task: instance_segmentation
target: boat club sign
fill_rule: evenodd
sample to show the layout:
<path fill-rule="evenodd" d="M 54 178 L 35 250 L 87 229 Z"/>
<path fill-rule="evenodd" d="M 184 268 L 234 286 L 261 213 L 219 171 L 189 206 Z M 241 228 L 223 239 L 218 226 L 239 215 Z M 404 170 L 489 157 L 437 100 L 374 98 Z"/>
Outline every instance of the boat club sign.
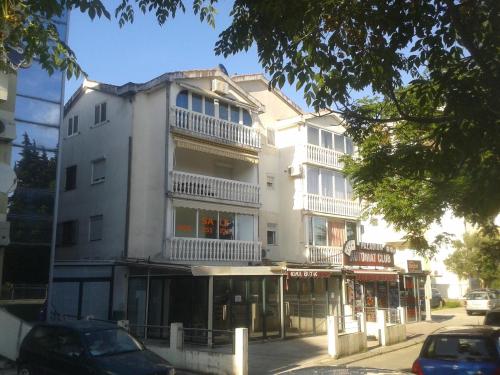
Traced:
<path fill-rule="evenodd" d="M 373 266 L 394 267 L 394 257 L 395 249 L 389 246 L 385 246 L 381 244 L 361 242 L 357 243 L 353 240 L 349 240 L 344 244 L 345 264 L 363 266 Z"/>

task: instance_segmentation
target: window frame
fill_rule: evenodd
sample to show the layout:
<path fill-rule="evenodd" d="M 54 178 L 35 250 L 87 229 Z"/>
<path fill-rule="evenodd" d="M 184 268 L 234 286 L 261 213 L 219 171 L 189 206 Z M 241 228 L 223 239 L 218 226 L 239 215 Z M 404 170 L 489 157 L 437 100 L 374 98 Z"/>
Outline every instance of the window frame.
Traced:
<path fill-rule="evenodd" d="M 89 216 L 89 242 L 94 242 L 103 240 L 103 228 L 103 214 L 96 214 L 98 215 L 93 215 Z M 100 237 L 98 238 L 93 238 L 92 223 L 97 221 L 96 218 L 100 218 L 101 225 L 100 232 Z"/>
<path fill-rule="evenodd" d="M 95 185 L 97 184 L 104 183 L 106 180 L 106 157 L 99 157 L 101 158 L 93 159 L 91 162 L 91 185 Z M 104 162 L 104 176 L 98 179 L 95 179 L 94 176 L 94 165 L 99 162 Z"/>
<path fill-rule="evenodd" d="M 278 246 L 278 225 L 275 223 L 267 223 L 266 238 L 266 242 L 268 246 Z M 272 233 L 272 237 L 273 241 L 271 242 L 269 242 L 269 234 Z"/>
<path fill-rule="evenodd" d="M 71 137 L 75 136 L 79 134 L 80 134 L 79 129 L 79 117 L 78 115 L 74 115 L 68 119 L 68 126 L 66 134 L 68 138 Z"/>
<path fill-rule="evenodd" d="M 77 165 L 75 164 L 76 165 L 72 165 L 65 168 L 65 178 L 64 191 L 71 191 L 76 189 L 77 187 Z M 74 177 L 71 186 L 68 186 L 68 175 L 69 177 L 68 171 L 74 168 Z"/>
<path fill-rule="evenodd" d="M 73 246 L 77 244 L 78 240 L 78 220 L 68 220 L 58 223 L 60 235 L 59 233 L 56 239 L 59 246 Z M 66 229 L 68 225 L 71 225 L 71 240 L 67 241 L 68 236 L 66 233 Z"/>
<path fill-rule="evenodd" d="M 108 122 L 107 109 L 107 103 L 108 102 L 104 101 L 94 105 L 94 122 L 93 127 L 95 127 L 103 124 Z M 104 109 L 104 120 L 102 115 L 103 111 L 103 107 Z"/>

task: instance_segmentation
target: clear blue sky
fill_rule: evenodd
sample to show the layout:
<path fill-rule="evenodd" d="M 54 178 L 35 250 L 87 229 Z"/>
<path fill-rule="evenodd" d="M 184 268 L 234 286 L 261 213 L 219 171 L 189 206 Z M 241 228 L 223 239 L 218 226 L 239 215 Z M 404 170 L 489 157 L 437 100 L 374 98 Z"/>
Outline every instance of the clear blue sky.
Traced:
<path fill-rule="evenodd" d="M 79 62 L 91 79 L 112 84 L 122 84 L 128 82 L 144 82 L 169 71 L 212 68 L 221 63 L 225 65 L 230 75 L 262 72 L 255 49 L 225 59 L 221 56 L 216 56 L 213 50 L 220 32 L 231 23 L 229 15 L 232 1 L 224 1 L 217 5 L 218 12 L 215 29 L 204 23 L 189 10 L 185 14 L 179 13 L 175 19 L 169 21 L 161 28 L 157 23 L 154 15 L 137 12 L 135 22 L 120 29 L 116 20 L 98 19 L 91 21 L 88 16 L 74 11 L 70 17 L 69 44 L 76 54 Z M 303 108 L 307 109 L 302 92 L 299 93 L 289 86 L 285 86 L 282 91 Z M 67 82 L 65 96 L 67 100 L 81 83 L 81 79 Z M 105 1 L 106 5 L 113 15 L 117 1 Z"/>

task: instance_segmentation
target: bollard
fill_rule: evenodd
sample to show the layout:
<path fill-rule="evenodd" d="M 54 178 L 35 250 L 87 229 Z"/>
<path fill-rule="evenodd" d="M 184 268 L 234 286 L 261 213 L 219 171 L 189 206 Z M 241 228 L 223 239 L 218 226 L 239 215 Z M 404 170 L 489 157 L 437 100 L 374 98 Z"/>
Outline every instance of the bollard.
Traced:
<path fill-rule="evenodd" d="M 327 316 L 327 329 L 328 349 L 328 353 L 331 357 L 335 358 L 339 358 L 339 339 L 338 337 L 339 333 L 338 320 L 339 316 Z"/>
<path fill-rule="evenodd" d="M 400 324 L 406 324 L 406 308 L 401 306 L 396 309 L 398 309 L 398 313 L 400 317 Z"/>
<path fill-rule="evenodd" d="M 248 328 L 235 328 L 235 362 L 236 366 L 235 371 L 235 375 L 248 375 Z"/>
<path fill-rule="evenodd" d="M 359 327 L 360 325 L 361 332 L 366 333 L 367 333 L 366 326 L 366 316 L 364 312 L 360 312 L 359 314 L 358 312 Z"/>
<path fill-rule="evenodd" d="M 181 323 L 171 323 L 170 334 L 170 349 L 175 350 L 182 351 L 183 349 L 183 324 Z"/>
<path fill-rule="evenodd" d="M 377 310 L 377 324 L 379 331 L 379 342 L 381 346 L 386 346 L 386 320 L 385 311 L 383 310 Z"/>

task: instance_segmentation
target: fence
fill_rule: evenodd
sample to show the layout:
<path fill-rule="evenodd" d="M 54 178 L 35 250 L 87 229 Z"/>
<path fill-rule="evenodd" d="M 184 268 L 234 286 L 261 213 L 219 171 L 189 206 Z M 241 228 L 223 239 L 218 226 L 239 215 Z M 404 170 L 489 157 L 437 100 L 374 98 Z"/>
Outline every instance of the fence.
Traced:
<path fill-rule="evenodd" d="M 338 327 L 339 333 L 352 333 L 361 332 L 362 330 L 361 323 L 362 325 L 361 318 L 360 320 L 358 314 L 354 314 L 356 315 L 351 315 L 335 316 L 338 320 Z"/>
<path fill-rule="evenodd" d="M 366 324 L 364 313 L 360 313 L 354 316 L 327 316 L 327 324 L 328 352 L 332 357 L 337 358 L 364 351 L 367 347 Z M 340 333 L 340 326 L 349 322 L 355 322 L 354 329 L 349 332 L 345 331 Z"/>
<path fill-rule="evenodd" d="M 43 300 L 47 298 L 47 284 L 11 284 L 9 285 L 3 285 L 0 294 L 0 300 L 19 300 L 24 299 Z"/>

